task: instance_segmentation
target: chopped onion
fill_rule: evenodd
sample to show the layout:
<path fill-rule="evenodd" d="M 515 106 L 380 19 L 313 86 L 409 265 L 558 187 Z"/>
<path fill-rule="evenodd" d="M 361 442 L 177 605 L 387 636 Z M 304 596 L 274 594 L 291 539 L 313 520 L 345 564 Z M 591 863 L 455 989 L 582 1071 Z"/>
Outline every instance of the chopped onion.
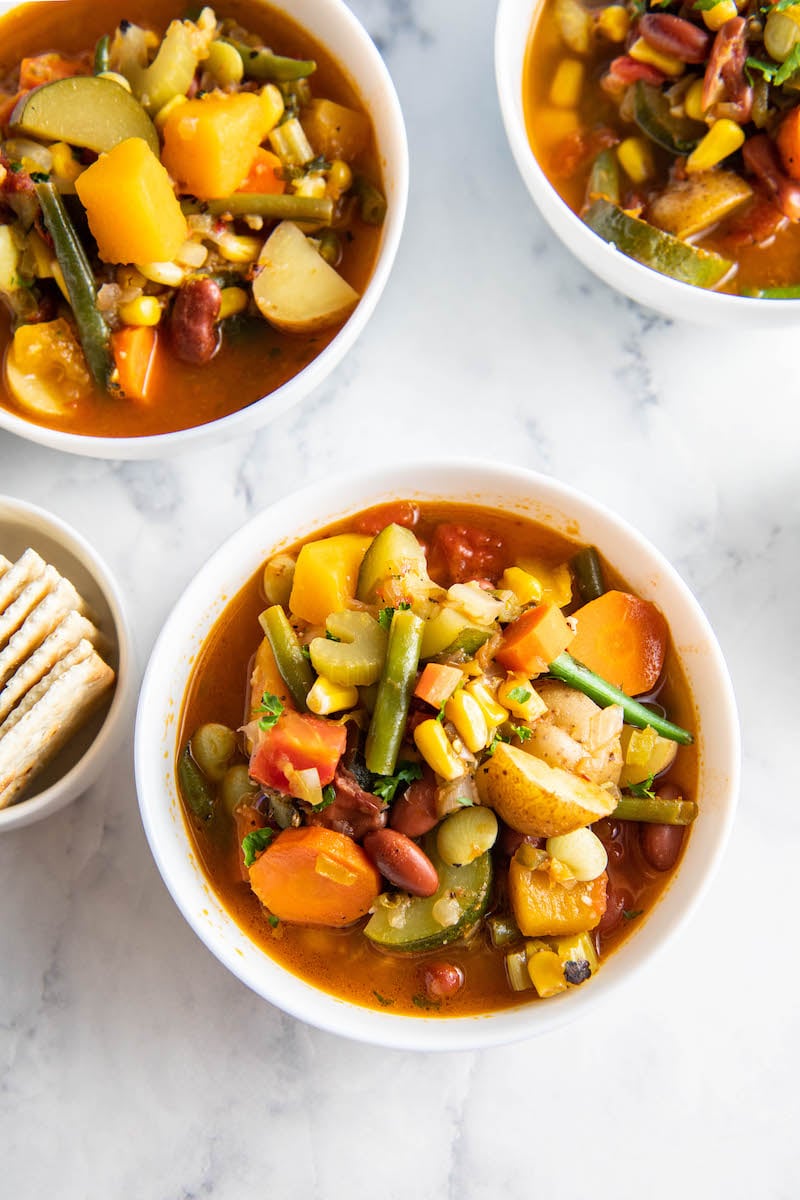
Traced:
<path fill-rule="evenodd" d="M 440 897 L 432 906 L 431 914 L 437 923 L 444 928 L 449 928 L 458 923 L 461 913 L 461 908 L 454 894 L 450 892 Z"/>
<path fill-rule="evenodd" d="M 624 716 L 622 707 L 618 705 L 612 705 L 594 713 L 589 722 L 589 730 L 586 745 L 593 752 L 601 749 L 613 739 L 619 736 L 623 726 Z"/>

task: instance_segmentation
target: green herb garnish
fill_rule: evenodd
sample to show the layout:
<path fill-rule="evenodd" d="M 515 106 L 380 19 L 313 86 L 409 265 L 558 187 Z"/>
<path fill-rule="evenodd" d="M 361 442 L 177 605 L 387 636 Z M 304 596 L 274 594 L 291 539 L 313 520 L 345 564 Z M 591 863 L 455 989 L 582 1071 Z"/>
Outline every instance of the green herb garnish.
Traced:
<path fill-rule="evenodd" d="M 274 914 L 270 914 L 267 919 L 269 924 L 273 929 L 278 927 L 280 922 L 278 917 Z"/>
<path fill-rule="evenodd" d="M 327 808 L 335 802 L 336 798 L 336 791 L 333 784 L 327 784 L 322 790 L 322 794 L 323 798 L 321 802 L 311 807 L 314 812 L 320 812 Z"/>
<path fill-rule="evenodd" d="M 642 915 L 645 910 L 623 910 L 623 916 L 625 920 L 632 920 Z"/>
<path fill-rule="evenodd" d="M 245 865 L 249 867 L 255 862 L 258 855 L 268 847 L 274 835 L 273 829 L 266 827 L 261 829 L 253 830 L 242 839 L 242 847 Z"/>
<path fill-rule="evenodd" d="M 781 65 L 773 79 L 774 86 L 780 86 L 792 77 L 796 71 L 800 69 L 800 44 L 795 44 L 786 59 Z"/>
<path fill-rule="evenodd" d="M 265 691 L 262 696 L 261 703 L 257 711 L 264 714 L 259 720 L 259 728 L 264 731 L 271 729 L 277 722 L 284 710 L 283 702 L 275 695 Z"/>
<path fill-rule="evenodd" d="M 441 1002 L 434 1001 L 422 994 L 415 994 L 412 998 L 412 1003 L 417 1007 L 424 1010 L 438 1010 L 441 1006 Z"/>
<path fill-rule="evenodd" d="M 512 701 L 519 704 L 525 704 L 530 700 L 532 695 L 531 691 L 520 686 L 516 686 L 508 692 L 508 698 Z"/>
<path fill-rule="evenodd" d="M 636 784 L 628 785 L 625 789 L 627 793 L 637 798 L 642 798 L 651 799 L 655 798 L 655 793 L 653 789 L 654 776 L 650 774 L 647 779 Z"/>
<path fill-rule="evenodd" d="M 390 1006 L 394 1004 L 394 1000 L 381 995 L 378 991 L 373 989 L 373 994 L 380 1004 L 384 1007 Z"/>
<path fill-rule="evenodd" d="M 401 761 L 398 765 L 396 772 L 392 775 L 386 776 L 376 776 L 372 788 L 372 792 L 388 804 L 392 803 L 400 786 L 422 778 L 422 766 L 417 762 Z"/>

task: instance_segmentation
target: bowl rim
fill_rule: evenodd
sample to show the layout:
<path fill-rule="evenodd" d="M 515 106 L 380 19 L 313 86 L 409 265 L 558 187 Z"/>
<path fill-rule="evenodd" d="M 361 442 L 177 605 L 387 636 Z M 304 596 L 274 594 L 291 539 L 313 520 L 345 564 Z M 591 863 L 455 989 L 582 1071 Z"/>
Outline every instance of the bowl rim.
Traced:
<path fill-rule="evenodd" d="M 84 567 L 102 593 L 111 614 L 117 654 L 115 691 L 102 725 L 82 756 L 66 773 L 41 792 L 0 810 L 0 834 L 31 824 L 65 807 L 95 783 L 121 741 L 123 728 L 129 721 L 133 704 L 133 688 L 135 676 L 132 637 L 119 586 L 104 559 L 82 534 L 64 520 L 38 505 L 7 495 L 0 495 L 0 509 L 35 518 L 47 533 Z"/>
<path fill-rule="evenodd" d="M 503 124 L 519 172 L 534 202 L 553 232 L 584 265 L 607 284 L 639 302 L 673 317 L 714 321 L 742 318 L 750 322 L 789 323 L 800 321 L 800 299 L 770 300 L 757 297 L 744 297 L 702 288 L 671 278 L 627 256 L 593 232 L 562 198 L 541 167 L 528 140 L 522 105 L 522 72 L 510 71 L 510 58 L 519 52 L 518 28 L 522 12 L 526 12 L 526 34 L 521 61 L 523 68 L 534 23 L 545 0 L 526 0 L 521 10 L 520 0 L 499 0 L 495 24 L 494 47 L 495 78 Z"/>
<path fill-rule="evenodd" d="M 282 498 L 252 518 L 217 548 L 178 599 L 152 651 L 140 692 L 134 743 L 136 786 L 144 829 L 162 879 L 190 926 L 214 955 L 251 989 L 283 1011 L 318 1028 L 384 1047 L 430 1051 L 474 1049 L 511 1042 L 551 1031 L 576 1018 L 588 1006 L 597 1006 L 676 938 L 701 903 L 723 855 L 734 817 L 738 795 L 740 747 L 738 720 L 732 686 L 722 654 L 707 618 L 686 584 L 658 550 L 622 518 L 570 486 L 523 468 L 473 459 L 451 458 L 372 467 L 366 471 L 329 477 Z M 298 514 L 321 504 L 324 516 L 314 524 L 320 530 L 336 518 L 394 497 L 454 496 L 448 481 L 462 479 L 466 472 L 479 488 L 501 491 L 504 487 L 530 489 L 536 497 L 579 519 L 589 513 L 662 571 L 670 590 L 677 593 L 708 654 L 704 669 L 713 676 L 719 719 L 725 734 L 718 747 L 725 764 L 725 781 L 716 802 L 712 848 L 691 891 L 656 929 L 654 944 L 626 964 L 620 979 L 600 972 L 589 992 L 576 989 L 568 996 L 476 1016 L 439 1018 L 406 1016 L 365 1008 L 336 997 L 292 975 L 278 964 L 278 971 L 263 968 L 263 962 L 276 964 L 263 950 L 249 958 L 223 939 L 185 893 L 177 873 L 189 867 L 201 878 L 202 904 L 208 904 L 210 885 L 198 864 L 181 814 L 180 850 L 172 857 L 171 807 L 177 802 L 172 775 L 164 776 L 164 759 L 153 751 L 159 738 L 175 755 L 178 719 L 173 698 L 165 699 L 164 683 L 174 666 L 183 679 L 180 705 L 193 666 L 175 667 L 185 652 L 176 648 L 188 638 L 187 621 L 206 626 L 191 655 L 192 662 L 219 613 L 263 560 L 263 553 L 310 534 Z M 612 960 L 642 938 L 663 910 L 672 887 L 668 886 L 642 930 L 612 956 Z M 238 578 L 223 586 L 219 570 L 239 559 Z M 209 593 L 224 597 L 215 612 L 210 613 Z M 420 478 L 440 480 L 437 486 L 418 485 Z M 228 923 L 235 926 L 234 918 L 222 908 Z M 165 722 L 171 725 L 173 733 L 164 734 Z M 274 978 L 265 986 L 264 972 Z M 276 532 L 282 526 L 292 537 Z"/>
<path fill-rule="evenodd" d="M 341 23 L 346 38 L 351 39 L 374 71 L 372 81 L 380 92 L 381 119 L 387 130 L 386 144 L 377 144 L 384 172 L 390 173 L 391 185 L 389 203 L 373 270 L 357 306 L 333 339 L 301 370 L 280 387 L 239 410 L 200 425 L 166 433 L 137 436 L 115 437 L 73 433 L 34 423 L 0 405 L 0 430 L 49 448 L 86 457 L 123 460 L 143 460 L 172 457 L 207 441 L 223 442 L 263 428 L 306 397 L 335 370 L 367 326 L 388 281 L 400 243 L 406 215 L 409 184 L 409 157 L 407 131 L 398 95 L 388 67 L 366 29 L 343 0 L 313 0 L 316 5 L 327 8 L 332 19 Z M 308 21 L 302 21 L 294 14 L 290 0 L 256 0 L 267 7 L 276 7 L 288 13 L 297 24 L 313 31 Z M 345 64 L 342 68 L 359 96 L 366 88 Z M 23 7 L 29 0 L 21 0 L 0 14 L 3 18 L 16 7 Z M 377 133 L 379 120 L 369 112 Z"/>

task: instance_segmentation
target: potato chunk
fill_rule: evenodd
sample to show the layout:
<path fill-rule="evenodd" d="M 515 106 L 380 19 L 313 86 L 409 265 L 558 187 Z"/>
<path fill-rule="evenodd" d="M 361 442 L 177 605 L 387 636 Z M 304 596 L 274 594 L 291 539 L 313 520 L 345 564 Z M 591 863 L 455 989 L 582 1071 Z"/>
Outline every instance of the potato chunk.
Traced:
<path fill-rule="evenodd" d="M 596 927 L 605 912 L 607 876 L 605 872 L 593 881 L 574 884 L 570 889 L 553 879 L 548 871 L 525 866 L 516 854 L 509 866 L 508 885 L 511 904 L 515 919 L 521 932 L 528 937 L 560 936 L 582 933 Z"/>
<path fill-rule="evenodd" d="M 543 837 L 556 836 L 572 832 L 610 814 L 616 805 L 615 797 L 608 791 L 560 768 L 550 766 L 515 746 L 502 743 L 497 746 L 494 754 L 478 770 L 476 780 L 482 802 L 495 810 L 509 826 L 522 833 Z"/>
<path fill-rule="evenodd" d="M 358 301 L 360 295 L 321 256 L 297 226 L 289 221 L 282 221 L 267 239 L 259 259 L 260 268 L 253 285 L 254 298 L 263 316 L 274 326 L 288 332 L 310 332 L 328 327 L 344 320 Z"/>

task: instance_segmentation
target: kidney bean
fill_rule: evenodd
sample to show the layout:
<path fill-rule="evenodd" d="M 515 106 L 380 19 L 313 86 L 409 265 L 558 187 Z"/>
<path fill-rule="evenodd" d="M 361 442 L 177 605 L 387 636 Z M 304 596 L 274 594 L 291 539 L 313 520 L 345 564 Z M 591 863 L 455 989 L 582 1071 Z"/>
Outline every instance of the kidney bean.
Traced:
<path fill-rule="evenodd" d="M 427 776 L 422 779 L 412 782 L 401 797 L 392 804 L 389 820 L 391 828 L 410 838 L 422 836 L 433 828 L 439 822 L 436 810 L 436 783 L 433 776 Z"/>
<path fill-rule="evenodd" d="M 597 931 L 601 937 L 606 936 L 618 927 L 622 920 L 625 911 L 630 911 L 633 907 L 633 900 L 632 893 L 626 888 L 617 886 L 609 878 L 606 891 L 606 909 L 597 927 Z"/>
<path fill-rule="evenodd" d="M 663 83 L 667 78 L 666 74 L 650 64 L 640 62 L 626 55 L 618 57 L 611 62 L 609 69 L 609 73 L 615 81 L 625 85 L 634 83 L 640 80 L 657 86 Z"/>
<path fill-rule="evenodd" d="M 433 864 L 420 847 L 404 834 L 392 829 L 383 829 L 367 835 L 363 842 L 363 848 L 377 869 L 391 884 L 416 896 L 426 897 L 434 894 L 438 887 L 438 874 Z"/>
<path fill-rule="evenodd" d="M 773 241 L 778 230 L 787 225 L 787 218 L 767 197 L 756 192 L 752 203 L 735 215 L 727 224 L 724 235 L 724 242 L 731 247 L 750 245 L 766 246 Z"/>
<path fill-rule="evenodd" d="M 670 14 L 648 13 L 641 17 L 638 28 L 640 34 L 651 47 L 657 51 L 686 63 L 701 63 L 706 59 L 711 39 L 707 31 L 689 21 Z"/>
<path fill-rule="evenodd" d="M 747 55 L 746 21 L 741 17 L 736 17 L 725 23 L 716 34 L 704 76 L 702 99 L 703 110 L 707 112 L 714 104 L 723 99 L 726 92 L 732 101 L 738 100 L 747 86 L 744 74 L 744 68 Z"/>
<path fill-rule="evenodd" d="M 427 996 L 434 1000 L 450 998 L 460 990 L 464 983 L 464 973 L 459 966 L 448 963 L 435 963 L 427 966 L 424 972 L 424 985 Z"/>
<path fill-rule="evenodd" d="M 640 841 L 643 856 L 649 865 L 657 871 L 668 871 L 675 865 L 679 856 L 684 836 L 684 827 L 664 824 L 643 824 L 640 828 Z"/>
<path fill-rule="evenodd" d="M 221 301 L 221 292 L 218 284 L 209 278 L 188 281 L 180 287 L 171 312 L 169 329 L 172 346 L 178 358 L 185 363 L 200 364 L 208 362 L 218 350 L 219 339 L 216 323 L 219 316 Z"/>
<path fill-rule="evenodd" d="M 758 134 L 745 142 L 742 152 L 745 165 L 749 171 L 761 180 L 774 199 L 781 212 L 791 221 L 800 221 L 800 184 L 791 181 L 783 172 L 776 147 L 767 134 Z"/>

